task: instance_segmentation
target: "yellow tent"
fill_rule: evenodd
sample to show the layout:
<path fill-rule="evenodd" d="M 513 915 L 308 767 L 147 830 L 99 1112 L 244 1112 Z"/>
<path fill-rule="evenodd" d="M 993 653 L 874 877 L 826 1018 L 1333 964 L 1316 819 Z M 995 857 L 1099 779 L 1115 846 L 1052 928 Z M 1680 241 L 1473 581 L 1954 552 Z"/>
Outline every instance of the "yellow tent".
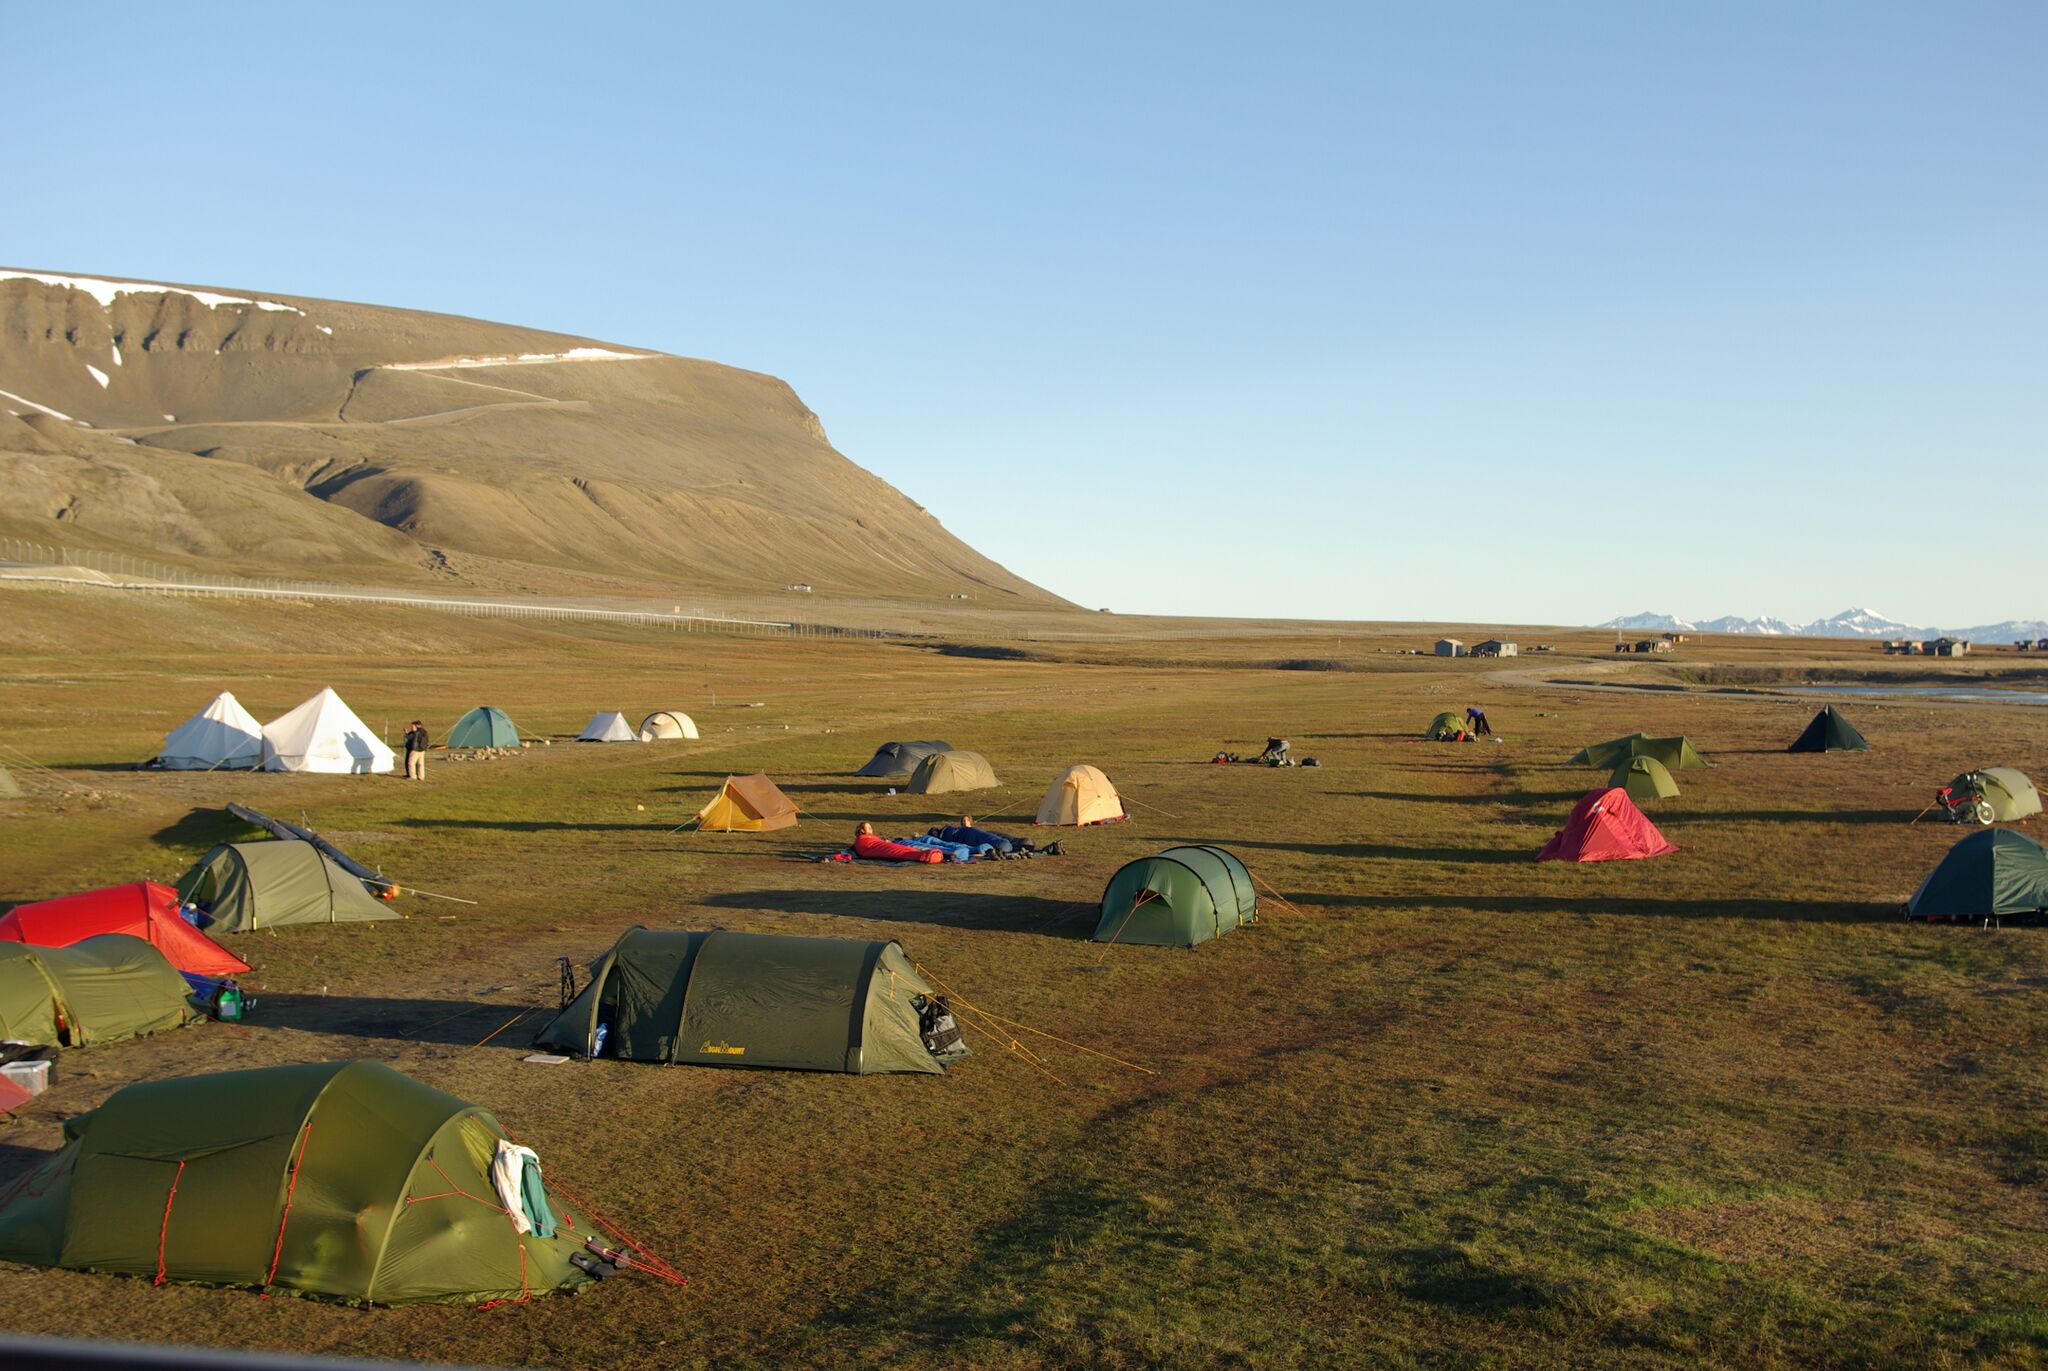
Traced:
<path fill-rule="evenodd" d="M 1081 826 L 1117 821 L 1126 817 L 1116 789 L 1104 774 L 1093 766 L 1082 764 L 1068 768 L 1057 777 L 1047 791 L 1037 813 L 1036 824 Z"/>
<path fill-rule="evenodd" d="M 999 784 L 991 766 L 981 754 L 967 751 L 951 751 L 931 754 L 919 764 L 906 788 L 909 793 L 940 793 L 990 788 Z"/>
<path fill-rule="evenodd" d="M 718 831 L 765 831 L 795 825 L 798 814 L 796 806 L 764 773 L 727 778 L 717 795 L 695 815 L 699 829 Z"/>

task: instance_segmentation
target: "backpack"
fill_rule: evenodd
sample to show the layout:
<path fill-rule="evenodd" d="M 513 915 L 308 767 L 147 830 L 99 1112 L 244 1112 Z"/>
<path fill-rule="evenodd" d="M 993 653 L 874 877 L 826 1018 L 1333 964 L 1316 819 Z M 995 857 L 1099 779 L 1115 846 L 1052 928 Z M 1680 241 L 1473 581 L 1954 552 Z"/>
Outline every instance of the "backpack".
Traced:
<path fill-rule="evenodd" d="M 917 1004 L 919 1015 L 920 1035 L 927 1049 L 934 1057 L 943 1062 L 955 1060 L 968 1054 L 961 1030 L 944 996 L 925 997 L 919 996 Z"/>

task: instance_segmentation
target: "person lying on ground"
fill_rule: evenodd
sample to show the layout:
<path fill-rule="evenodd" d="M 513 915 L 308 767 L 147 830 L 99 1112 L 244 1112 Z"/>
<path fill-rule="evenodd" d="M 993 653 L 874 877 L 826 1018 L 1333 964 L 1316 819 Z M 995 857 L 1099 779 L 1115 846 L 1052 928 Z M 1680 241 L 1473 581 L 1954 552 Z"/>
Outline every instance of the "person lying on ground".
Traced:
<path fill-rule="evenodd" d="M 944 842 L 959 843 L 978 849 L 986 849 L 999 857 L 1036 854 L 1042 851 L 1050 851 L 1051 845 L 1042 850 L 1027 839 L 1004 834 L 977 826 L 972 815 L 965 815 L 959 824 L 934 827 L 928 831 L 930 836 Z"/>
<path fill-rule="evenodd" d="M 876 836 L 872 822 L 864 821 L 857 826 L 851 849 L 858 859 L 873 860 L 936 863 L 946 860 L 946 854 L 936 849 L 895 842 Z"/>

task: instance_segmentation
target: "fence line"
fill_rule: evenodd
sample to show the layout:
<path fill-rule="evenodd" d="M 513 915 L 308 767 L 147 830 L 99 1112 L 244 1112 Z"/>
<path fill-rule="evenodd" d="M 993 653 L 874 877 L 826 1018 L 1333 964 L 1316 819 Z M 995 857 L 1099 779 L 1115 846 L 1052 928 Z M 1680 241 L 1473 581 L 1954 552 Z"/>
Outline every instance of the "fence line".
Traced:
<path fill-rule="evenodd" d="M 566 623 L 607 623 L 667 628 L 677 631 L 769 636 L 804 636 L 876 639 L 913 636 L 888 630 L 851 628 L 813 623 L 762 620 L 708 612 L 700 605 L 691 613 L 612 610 L 534 602 L 463 599 L 354 588 L 330 583 L 233 576 L 166 566 L 127 554 L 0 537 L 0 578 L 188 597 L 310 600 L 423 608 L 475 617 L 519 619 Z M 71 569 L 75 574 L 57 574 L 56 568 Z"/>

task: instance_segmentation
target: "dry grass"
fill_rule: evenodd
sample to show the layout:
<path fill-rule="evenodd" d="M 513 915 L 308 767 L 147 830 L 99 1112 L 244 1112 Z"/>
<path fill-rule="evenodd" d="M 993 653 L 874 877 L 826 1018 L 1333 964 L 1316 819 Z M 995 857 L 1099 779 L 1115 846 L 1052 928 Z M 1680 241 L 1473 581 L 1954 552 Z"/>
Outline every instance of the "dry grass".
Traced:
<path fill-rule="evenodd" d="M 412 922 L 239 939 L 265 1001 L 254 1021 L 65 1055 L 56 1087 L 0 1133 L 0 1181 L 57 1143 L 59 1121 L 136 1078 L 364 1053 L 494 1109 L 564 1177 L 693 1275 L 688 1291 L 626 1281 L 521 1308 L 361 1310 L 61 1272 L 0 1269 L 0 1324 L 17 1329 L 530 1365 L 609 1366 L 912 1364 L 1043 1366 L 2021 1364 L 2048 1358 L 2047 934 L 1904 926 L 1896 906 L 1957 834 L 1910 818 L 1939 780 L 1994 759 L 2042 771 L 2048 716 L 2023 706 L 1856 705 L 1873 753 L 1813 758 L 1782 753 L 1814 705 L 1767 695 L 1607 690 L 1597 634 L 1505 681 L 1485 665 L 1397 659 L 1363 638 L 1104 639 L 1091 663 L 974 659 L 891 645 L 565 637 L 535 626 L 113 601 L 80 632 L 76 596 L 0 591 L 0 733 L 101 798 L 25 806 L 0 821 L 0 902 L 178 869 L 223 833 L 227 799 L 312 820 L 406 881 L 483 901 L 478 909 L 411 901 Z M 985 1042 L 945 1079 L 520 1063 L 513 1035 L 472 1046 L 523 1007 L 551 1003 L 554 956 L 588 957 L 633 922 L 891 937 L 975 1002 L 1156 1067 L 1153 1077 L 1061 1052 L 1058 1084 Z M 707 728 L 703 742 L 613 749 L 558 744 L 495 763 L 437 763 L 425 788 L 372 779 L 145 775 L 119 769 L 223 684 L 265 717 L 332 683 L 373 723 L 497 703 L 533 732 L 570 734 L 597 709 L 687 708 Z M 961 805 L 1022 820 L 1059 766 L 1095 761 L 1133 801 L 1133 823 L 1071 835 L 1065 860 L 912 870 L 810 864 L 864 817 L 901 832 L 943 817 L 931 803 L 846 777 L 882 738 L 933 736 L 987 753 L 1007 786 Z M 1196 951 L 1089 946 L 1093 899 L 1121 861 L 1180 838 L 1230 846 L 1296 907 Z M 1582 743 L 1633 729 L 1688 733 L 1716 763 L 1652 813 L 1683 852 L 1657 861 L 1568 870 L 1528 859 L 1596 774 L 1558 765 Z M 670 833 L 728 770 L 771 773 L 810 815 L 797 828 L 759 837 Z M 1434 712 L 1484 701 L 1505 743 L 1433 747 L 1409 739 Z M 1778 670 L 1868 663 L 1837 646 L 1738 644 L 1727 659 Z M 1272 732 L 1325 761 L 1320 771 L 1209 766 L 1214 749 L 1251 750 Z M 1341 663 L 1338 671 L 1246 666 L 1291 659 Z"/>

